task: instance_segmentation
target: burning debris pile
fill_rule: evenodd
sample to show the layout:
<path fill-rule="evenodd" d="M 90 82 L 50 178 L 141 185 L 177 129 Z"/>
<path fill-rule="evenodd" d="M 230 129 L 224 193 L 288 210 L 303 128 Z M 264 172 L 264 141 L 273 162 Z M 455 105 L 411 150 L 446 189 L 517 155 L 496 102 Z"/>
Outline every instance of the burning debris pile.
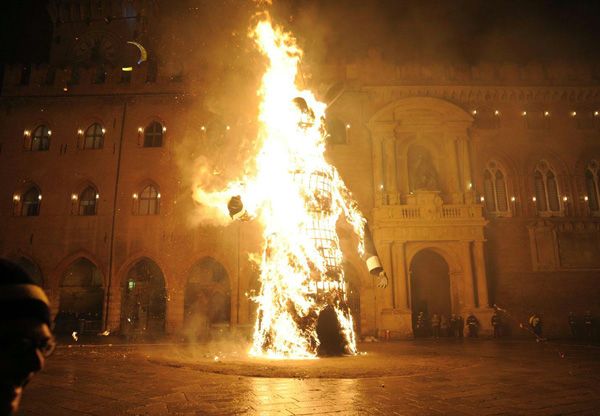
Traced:
<path fill-rule="evenodd" d="M 357 352 L 353 321 L 347 303 L 346 285 L 342 263 L 343 258 L 336 229 L 337 219 L 343 215 L 359 239 L 358 252 L 365 257 L 365 241 L 366 221 L 335 168 L 326 162 L 324 155 L 326 134 L 323 123 L 326 105 L 318 101 L 311 91 L 299 89 L 296 85 L 298 67 L 302 52 L 291 35 L 271 23 L 269 16 L 265 14 L 250 33 L 260 51 L 269 60 L 259 93 L 261 100 L 259 115 L 259 150 L 254 160 L 254 175 L 245 175 L 216 193 L 198 187 L 193 195 L 200 204 L 220 209 L 222 214 L 241 220 L 257 219 L 263 226 L 263 248 L 260 263 L 260 293 L 253 298 L 259 305 L 250 355 L 272 358 L 313 358 L 320 354 L 353 354 Z M 369 258 L 367 262 L 370 270 L 386 279 L 371 242 L 367 237 Z"/>

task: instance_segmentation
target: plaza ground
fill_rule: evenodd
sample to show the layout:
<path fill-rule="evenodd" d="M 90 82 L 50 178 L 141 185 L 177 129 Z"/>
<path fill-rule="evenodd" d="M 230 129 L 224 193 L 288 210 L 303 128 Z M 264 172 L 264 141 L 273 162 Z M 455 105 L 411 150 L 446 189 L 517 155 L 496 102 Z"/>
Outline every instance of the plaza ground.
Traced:
<path fill-rule="evenodd" d="M 361 354 L 355 357 L 341 357 L 294 361 L 268 361 L 248 358 L 244 352 L 246 347 L 241 341 L 215 343 L 192 347 L 179 344 L 143 345 L 85 345 L 61 346 L 49 360 L 46 369 L 32 381 L 25 394 L 21 415 L 254 415 L 368 415 L 587 415 L 600 414 L 600 347 L 554 342 L 537 343 L 532 340 L 429 340 L 360 344 Z"/>

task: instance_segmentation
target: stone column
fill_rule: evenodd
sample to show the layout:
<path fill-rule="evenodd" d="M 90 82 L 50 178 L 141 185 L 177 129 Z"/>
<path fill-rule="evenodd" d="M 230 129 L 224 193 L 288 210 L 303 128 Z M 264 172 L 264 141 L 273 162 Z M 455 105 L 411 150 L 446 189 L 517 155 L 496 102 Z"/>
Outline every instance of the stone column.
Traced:
<path fill-rule="evenodd" d="M 461 185 L 460 192 L 464 192 L 466 190 L 469 183 L 472 183 L 471 172 L 470 149 L 470 142 L 468 137 L 463 136 L 459 140 L 461 144 L 462 151 L 463 169 L 462 181 L 463 181 Z"/>
<path fill-rule="evenodd" d="M 184 290 L 178 287 L 173 287 L 168 289 L 166 307 L 166 325 L 165 332 L 170 335 L 175 334 L 183 328 L 184 310 Z"/>
<path fill-rule="evenodd" d="M 456 175 L 456 181 L 454 181 L 454 185 L 457 189 L 451 190 L 457 193 L 462 193 L 462 189 L 461 184 L 462 178 L 460 148 L 460 140 L 456 139 L 450 142 L 452 146 L 452 154 L 455 156 L 451 158 L 452 176 Z"/>
<path fill-rule="evenodd" d="M 408 272 L 406 266 L 405 242 L 395 242 L 393 245 L 393 260 L 394 268 L 393 273 L 395 297 L 395 308 L 402 310 L 410 310 L 407 278 L 409 278 Z"/>
<path fill-rule="evenodd" d="M 475 307 L 475 294 L 473 282 L 473 274 L 471 258 L 470 242 L 466 241 L 461 242 L 461 256 L 463 267 L 463 281 L 464 293 L 463 291 L 464 301 L 463 303 L 467 313 L 471 309 Z"/>
<path fill-rule="evenodd" d="M 382 139 L 379 133 L 373 131 L 372 136 L 372 156 L 373 176 L 373 180 L 375 201 L 375 207 L 381 207 L 384 203 L 383 198 L 383 194 L 384 190 L 382 189 L 383 183 L 383 170 L 382 147 Z"/>
<path fill-rule="evenodd" d="M 106 323 L 106 327 L 108 331 L 114 332 L 120 330 L 122 303 L 122 297 L 123 289 L 119 283 L 114 281 L 110 290 L 111 292 L 109 297 L 108 306 L 108 311 L 104 311 L 105 316 L 104 319 Z M 108 313 L 108 316 L 105 315 Z"/>
<path fill-rule="evenodd" d="M 488 289 L 485 265 L 485 262 L 483 246 L 483 241 L 475 241 L 473 247 L 473 254 L 474 258 L 475 270 L 477 281 L 477 286 L 479 305 L 480 308 L 485 308 L 489 306 Z"/>
<path fill-rule="evenodd" d="M 391 279 L 395 279 L 393 274 L 391 252 L 391 244 L 387 242 L 382 244 L 378 244 L 378 253 L 385 271 L 390 275 Z M 376 288 L 378 293 L 377 297 L 382 300 L 382 307 L 385 309 L 389 309 L 394 308 L 393 295 L 393 290 L 392 285 L 388 285 L 386 289 Z"/>
<path fill-rule="evenodd" d="M 386 137 L 383 141 L 384 162 L 385 182 L 385 190 L 388 197 L 388 204 L 398 204 L 398 190 L 396 176 L 397 178 L 396 166 L 396 162 L 395 141 L 393 137 Z"/>

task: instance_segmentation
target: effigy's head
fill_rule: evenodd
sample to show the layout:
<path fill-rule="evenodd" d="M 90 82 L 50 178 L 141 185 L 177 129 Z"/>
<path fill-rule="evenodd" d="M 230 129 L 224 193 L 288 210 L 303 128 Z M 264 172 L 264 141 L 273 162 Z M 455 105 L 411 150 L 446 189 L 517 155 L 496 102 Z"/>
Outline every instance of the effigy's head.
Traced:
<path fill-rule="evenodd" d="M 304 128 L 308 128 L 313 126 L 315 121 L 315 117 L 314 112 L 309 106 L 305 99 L 301 97 L 295 97 L 292 101 L 300 112 L 300 118 L 298 122 L 299 127 Z"/>

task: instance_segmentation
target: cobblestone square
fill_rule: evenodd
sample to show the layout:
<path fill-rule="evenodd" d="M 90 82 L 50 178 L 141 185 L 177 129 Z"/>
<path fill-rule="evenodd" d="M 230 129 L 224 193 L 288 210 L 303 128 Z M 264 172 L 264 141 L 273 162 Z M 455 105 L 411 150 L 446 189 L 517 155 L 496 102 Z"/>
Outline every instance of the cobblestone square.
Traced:
<path fill-rule="evenodd" d="M 600 348 L 549 342 L 474 340 L 429 340 L 363 344 L 359 347 L 364 353 L 356 357 L 340 357 L 301 361 L 267 361 L 247 358 L 239 351 L 211 351 L 214 346 L 191 348 L 180 345 L 109 345 L 62 346 L 48 362 L 45 371 L 36 377 L 26 391 L 21 414 L 26 415 L 297 415 L 564 415 L 572 414 L 589 415 L 600 414 Z"/>

